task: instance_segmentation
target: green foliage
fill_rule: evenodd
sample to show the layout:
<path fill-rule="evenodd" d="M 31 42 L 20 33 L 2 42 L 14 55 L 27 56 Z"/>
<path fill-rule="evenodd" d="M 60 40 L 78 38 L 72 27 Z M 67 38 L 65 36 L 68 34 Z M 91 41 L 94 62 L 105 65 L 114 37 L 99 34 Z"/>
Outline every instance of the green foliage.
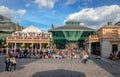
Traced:
<path fill-rule="evenodd" d="M 4 44 L 4 47 L 8 47 L 8 44 Z"/>
<path fill-rule="evenodd" d="M 24 42 L 22 45 L 21 43 L 21 47 L 25 47 L 25 46 Z"/>
<path fill-rule="evenodd" d="M 33 48 L 33 44 L 30 44 L 29 47 L 32 48 Z"/>

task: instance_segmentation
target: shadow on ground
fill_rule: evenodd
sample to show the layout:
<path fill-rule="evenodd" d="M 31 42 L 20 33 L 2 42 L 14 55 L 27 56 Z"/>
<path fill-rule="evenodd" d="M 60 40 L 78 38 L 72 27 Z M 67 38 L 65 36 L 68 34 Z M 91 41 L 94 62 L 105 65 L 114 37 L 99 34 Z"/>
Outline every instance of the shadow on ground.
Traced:
<path fill-rule="evenodd" d="M 117 62 L 112 63 L 112 61 L 110 62 L 105 61 L 102 59 L 91 59 L 93 62 L 100 66 L 100 67 L 108 72 L 114 76 L 112 77 L 120 77 L 120 64 L 116 63 Z"/>
<path fill-rule="evenodd" d="M 62 69 L 57 69 L 59 70 L 52 70 L 46 71 L 38 72 L 31 76 L 34 77 L 86 77 L 84 73 L 75 71 L 66 70 Z"/>

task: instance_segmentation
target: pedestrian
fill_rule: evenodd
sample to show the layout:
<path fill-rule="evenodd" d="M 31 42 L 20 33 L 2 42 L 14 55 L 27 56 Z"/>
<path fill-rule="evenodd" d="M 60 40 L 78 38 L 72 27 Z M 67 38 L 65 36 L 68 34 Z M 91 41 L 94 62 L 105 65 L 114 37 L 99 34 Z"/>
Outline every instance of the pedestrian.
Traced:
<path fill-rule="evenodd" d="M 120 51 L 118 51 L 118 57 L 120 60 Z"/>
<path fill-rule="evenodd" d="M 7 54 L 5 57 L 5 62 L 6 66 L 5 67 L 5 71 L 9 71 L 10 61 L 10 56 Z"/>
<path fill-rule="evenodd" d="M 13 55 L 10 59 L 10 71 L 15 71 L 16 69 L 16 62 L 17 64 L 15 57 Z"/>
<path fill-rule="evenodd" d="M 85 63 L 85 65 L 88 60 L 89 56 L 89 55 L 87 50 L 83 50 L 82 55 L 82 63 Z"/>

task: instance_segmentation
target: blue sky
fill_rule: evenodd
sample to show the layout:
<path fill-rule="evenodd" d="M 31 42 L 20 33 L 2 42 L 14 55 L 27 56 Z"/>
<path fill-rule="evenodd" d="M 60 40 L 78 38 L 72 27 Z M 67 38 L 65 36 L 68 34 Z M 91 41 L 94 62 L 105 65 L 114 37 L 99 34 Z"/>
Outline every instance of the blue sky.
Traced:
<path fill-rule="evenodd" d="M 0 0 L 0 14 L 1 14 L 11 19 L 13 22 L 18 23 L 23 26 L 26 27 L 33 25 L 43 30 L 47 30 L 46 31 L 51 28 L 51 24 L 54 24 L 55 26 L 56 27 L 64 25 L 64 22 L 67 21 L 72 20 L 76 20 L 81 22 L 81 25 L 84 25 L 95 29 L 100 27 L 104 25 L 109 21 L 111 21 L 114 23 L 120 21 L 120 0 Z"/>

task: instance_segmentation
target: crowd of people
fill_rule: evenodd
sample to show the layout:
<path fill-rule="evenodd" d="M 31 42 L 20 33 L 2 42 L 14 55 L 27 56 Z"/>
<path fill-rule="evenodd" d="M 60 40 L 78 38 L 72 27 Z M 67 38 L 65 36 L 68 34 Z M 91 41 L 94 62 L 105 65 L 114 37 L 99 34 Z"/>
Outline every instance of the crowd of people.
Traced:
<path fill-rule="evenodd" d="M 45 59 L 51 59 L 49 58 L 54 59 L 77 59 L 81 58 L 82 59 L 82 63 L 86 63 L 89 57 L 89 52 L 88 54 L 87 50 L 79 50 L 74 48 L 72 49 L 67 50 L 69 49 L 48 49 L 50 48 L 44 49 L 36 49 L 30 48 L 32 49 L 26 48 L 20 48 L 15 50 L 13 49 L 8 49 L 8 55 L 7 53 L 6 55 L 7 50 L 2 51 L 6 54 L 5 58 L 5 63 L 6 65 L 5 70 L 8 71 L 14 71 L 16 70 L 16 66 L 17 62 L 16 63 L 16 58 L 20 59 L 23 58 L 30 58 Z"/>
<path fill-rule="evenodd" d="M 65 58 L 69 59 L 73 59 L 80 58 L 81 50 L 75 49 L 74 48 L 69 50 L 65 49 L 48 49 L 50 48 L 44 49 L 36 49 L 30 48 L 32 49 L 26 48 L 21 48 L 14 50 L 15 49 L 10 49 L 9 48 L 8 53 L 13 55 L 17 58 L 36 58 L 43 59 L 41 58 L 47 59 L 52 58 L 57 59 L 55 58 L 61 59 L 65 59 Z"/>

